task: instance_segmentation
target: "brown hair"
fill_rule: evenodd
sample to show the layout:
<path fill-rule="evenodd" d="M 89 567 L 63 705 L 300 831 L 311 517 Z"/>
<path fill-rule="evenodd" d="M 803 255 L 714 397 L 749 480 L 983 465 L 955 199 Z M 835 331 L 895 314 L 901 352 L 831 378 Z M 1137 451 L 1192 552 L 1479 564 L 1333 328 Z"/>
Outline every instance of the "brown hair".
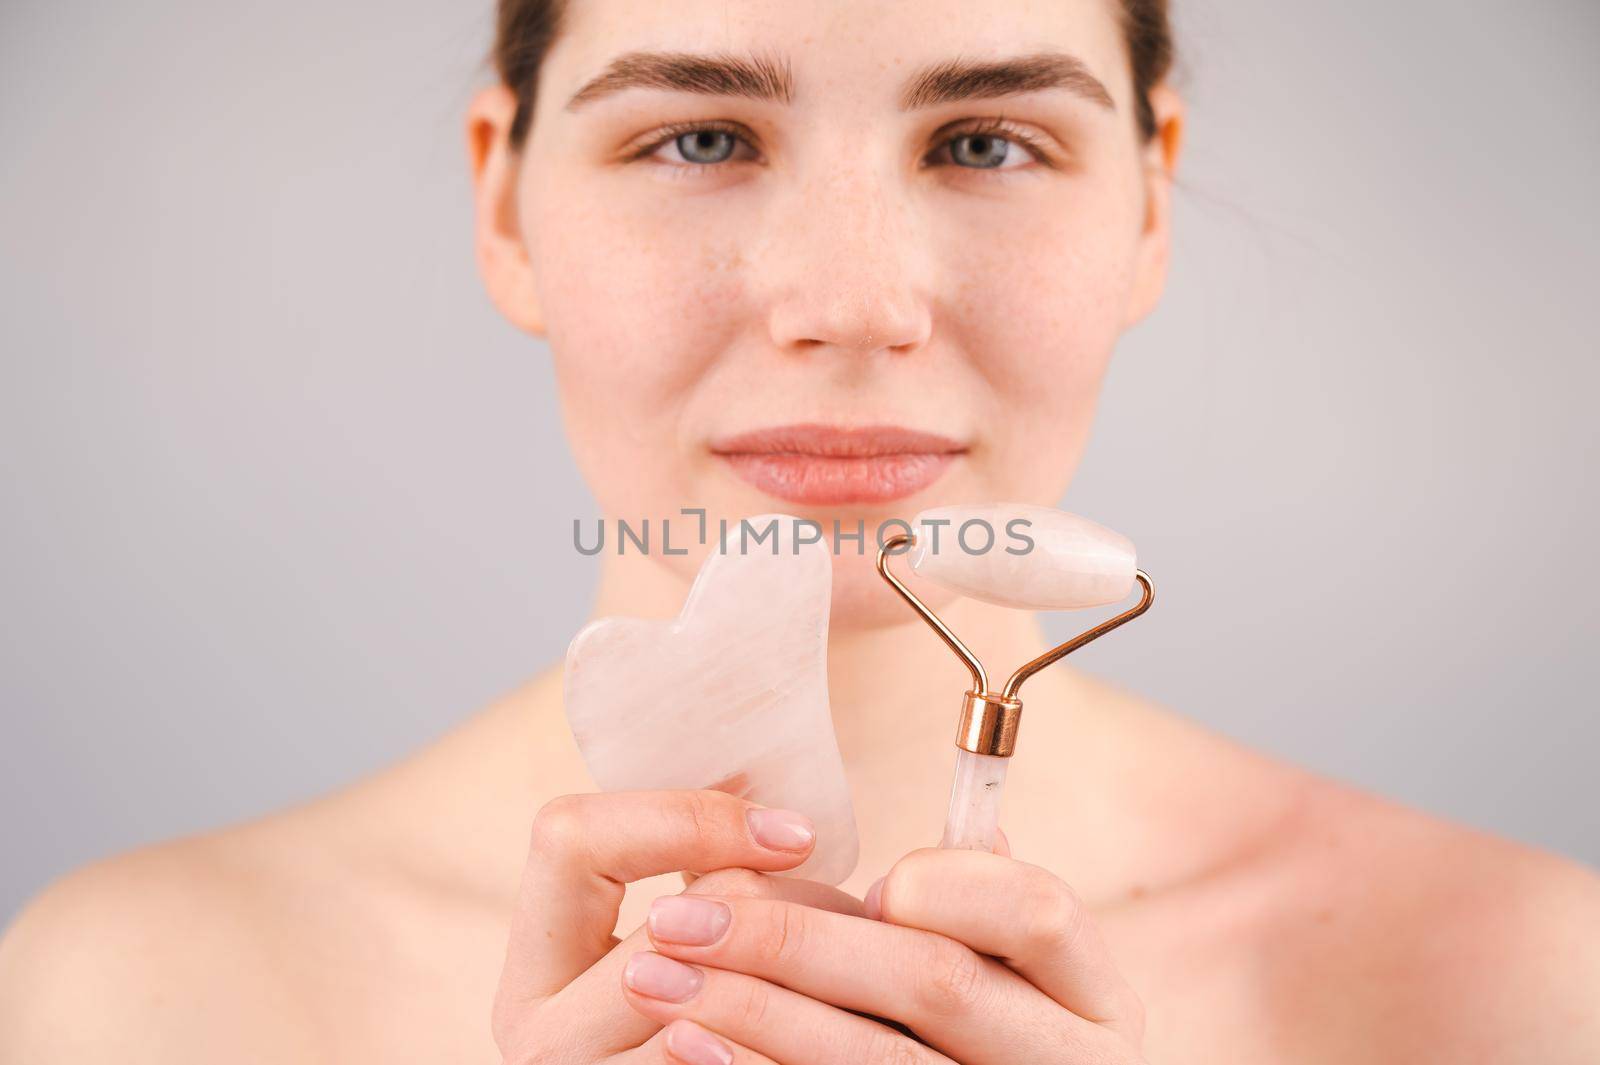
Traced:
<path fill-rule="evenodd" d="M 526 139 L 534 107 L 537 82 L 542 63 L 559 32 L 566 0 L 499 0 L 492 60 L 501 81 L 517 95 L 518 106 L 508 138 L 513 148 L 520 149 Z M 1136 122 L 1141 135 L 1147 140 L 1157 132 L 1149 96 L 1151 90 L 1166 77 L 1172 64 L 1174 50 L 1168 0 L 1115 0 L 1120 11 L 1123 33 L 1129 56 L 1135 98 Z"/>

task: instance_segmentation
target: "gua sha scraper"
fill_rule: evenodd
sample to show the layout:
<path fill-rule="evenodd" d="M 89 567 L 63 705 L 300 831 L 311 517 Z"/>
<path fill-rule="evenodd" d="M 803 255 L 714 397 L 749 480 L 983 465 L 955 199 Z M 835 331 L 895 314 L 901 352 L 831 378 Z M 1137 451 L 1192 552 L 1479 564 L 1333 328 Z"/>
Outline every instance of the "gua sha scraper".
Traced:
<path fill-rule="evenodd" d="M 563 699 L 568 720 L 593 779 L 602 790 L 717 788 L 769 807 L 797 810 L 812 818 L 818 836 L 813 854 L 789 874 L 837 885 L 856 867 L 858 842 L 849 789 L 833 729 L 828 697 L 826 661 L 832 562 L 823 542 L 797 542 L 793 516 L 771 514 L 745 519 L 752 533 L 733 528 L 704 560 L 677 619 L 663 621 L 621 617 L 595 619 L 578 632 L 567 648 Z"/>
<path fill-rule="evenodd" d="M 957 761 L 942 848 L 993 850 L 1006 771 L 1015 748 L 1022 707 L 1017 691 L 1026 679 L 1075 650 L 1145 612 L 1154 598 L 1149 575 L 1137 568 L 1134 545 L 1124 537 L 1087 519 L 1055 509 L 1022 503 L 937 507 L 917 514 L 911 533 L 892 536 L 881 545 L 877 558 L 877 571 L 921 616 L 968 667 L 974 685 L 965 693 L 957 736 Z M 1114 603 L 1126 597 L 1136 580 L 1143 588 L 1139 604 L 1020 666 L 998 691 L 992 689 L 984 665 L 938 617 L 887 568 L 887 555 L 908 548 L 911 570 L 940 586 L 995 605 L 1023 609 L 1078 609 Z M 1031 549 L 1010 546 L 1014 534 L 1031 539 Z M 975 523 L 980 531 L 969 538 L 964 531 Z"/>

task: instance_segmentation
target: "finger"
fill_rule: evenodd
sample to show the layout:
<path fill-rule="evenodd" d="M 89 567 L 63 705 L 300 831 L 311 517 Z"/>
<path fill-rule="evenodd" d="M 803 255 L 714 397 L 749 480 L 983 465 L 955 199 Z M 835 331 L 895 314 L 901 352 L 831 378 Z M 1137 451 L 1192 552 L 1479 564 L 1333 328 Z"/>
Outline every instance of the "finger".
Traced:
<path fill-rule="evenodd" d="M 1012 857 L 1012 852 L 1008 837 L 1002 829 L 996 826 L 996 835 L 997 839 L 994 853 L 1007 857 Z"/>
<path fill-rule="evenodd" d="M 807 907 L 858 917 L 863 915 L 861 901 L 836 887 L 827 884 L 795 877 L 765 875 L 746 869 L 723 869 L 700 877 L 680 894 L 698 896 L 706 895 L 722 897 L 779 899 Z"/>
<path fill-rule="evenodd" d="M 889 871 L 877 898 L 882 921 L 941 934 L 1003 961 L 1044 993 L 1079 1016 L 1128 1036 L 1139 1037 L 1143 1027 L 1143 1006 L 1115 964 L 1090 914 L 1069 886 L 1047 870 L 998 855 L 974 851 L 927 849 L 909 853 Z"/>
<path fill-rule="evenodd" d="M 742 798 L 747 797 L 751 789 L 748 773 L 741 771 L 737 771 L 714 783 L 706 785 L 706 789 L 724 792 Z M 680 875 L 685 885 L 692 885 L 700 874 L 692 871 L 682 870 Z"/>
<path fill-rule="evenodd" d="M 1110 1034 L 1068 1011 L 995 959 L 982 956 L 946 935 L 797 906 L 778 900 L 674 896 L 655 900 L 646 924 L 652 946 L 658 954 L 697 965 L 749 975 L 836 1006 L 900 1022 L 952 1057 L 970 1064 L 1027 1060 L 1043 1036 L 1058 1046 L 1088 1049 L 1107 1045 Z"/>
<path fill-rule="evenodd" d="M 811 852 L 815 832 L 803 814 L 764 808 L 719 791 L 679 791 L 620 792 L 560 797 L 546 804 L 536 816 L 511 928 L 501 988 L 513 1007 L 543 997 L 566 985 L 615 944 L 614 929 L 626 882 L 685 869 L 703 871 L 733 866 L 780 871 L 800 864 Z"/>
<path fill-rule="evenodd" d="M 660 1024 L 688 1017 L 721 1036 L 783 1062 L 892 1062 L 953 1065 L 947 1057 L 875 1020 L 862 1017 L 772 983 L 744 974 L 684 964 L 654 952 L 633 954 L 624 970 L 623 986 L 629 1005 Z"/>
<path fill-rule="evenodd" d="M 583 1032 L 566 1032 L 563 1045 L 582 1060 L 593 1060 L 639 1044 L 648 1038 L 657 1025 L 628 1007 L 617 990 L 627 958 L 651 946 L 642 925 L 581 975 L 537 1007 L 553 1017 L 583 1017 L 591 1021 Z M 697 887 L 722 897 L 779 899 L 841 913 L 859 913 L 859 902 L 849 895 L 827 885 L 795 878 L 771 876 L 744 869 L 733 868 L 716 871 L 699 878 Z"/>
<path fill-rule="evenodd" d="M 608 1059 L 609 1065 L 736 1065 L 777 1065 L 772 1059 L 729 1040 L 690 1020 L 681 1018 L 672 1022 L 641 1046 Z"/>
<path fill-rule="evenodd" d="M 870 885 L 863 899 L 863 914 L 872 920 L 881 920 L 881 890 L 885 877 L 880 877 Z M 1008 838 L 1003 829 L 996 826 L 996 842 L 994 853 L 1007 857 L 1013 856 Z"/>

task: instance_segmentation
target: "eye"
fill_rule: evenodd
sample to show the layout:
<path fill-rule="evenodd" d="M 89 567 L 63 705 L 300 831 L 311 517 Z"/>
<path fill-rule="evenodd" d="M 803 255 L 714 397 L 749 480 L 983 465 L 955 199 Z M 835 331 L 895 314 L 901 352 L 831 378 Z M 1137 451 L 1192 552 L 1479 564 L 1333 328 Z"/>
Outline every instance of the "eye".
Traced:
<path fill-rule="evenodd" d="M 948 142 L 953 160 L 960 165 L 987 169 L 1002 168 L 1014 146 L 1007 140 L 994 134 L 963 134 Z"/>
<path fill-rule="evenodd" d="M 679 134 L 671 143 L 686 161 L 698 164 L 712 164 L 721 162 L 730 157 L 737 143 L 736 138 L 725 131 L 712 129 L 703 129 L 688 133 Z"/>
<path fill-rule="evenodd" d="M 659 156 L 662 163 L 686 169 L 709 168 L 731 160 L 741 143 L 750 146 L 750 141 L 739 129 L 717 123 L 697 123 L 671 126 L 659 131 L 650 142 L 631 154 L 629 158 L 636 159 Z"/>
<path fill-rule="evenodd" d="M 1025 130 L 999 119 L 986 121 L 976 126 L 958 130 L 930 154 L 930 160 L 946 156 L 960 168 L 986 170 L 1010 170 L 1022 168 L 1032 161 L 1051 166 L 1049 153 Z"/>

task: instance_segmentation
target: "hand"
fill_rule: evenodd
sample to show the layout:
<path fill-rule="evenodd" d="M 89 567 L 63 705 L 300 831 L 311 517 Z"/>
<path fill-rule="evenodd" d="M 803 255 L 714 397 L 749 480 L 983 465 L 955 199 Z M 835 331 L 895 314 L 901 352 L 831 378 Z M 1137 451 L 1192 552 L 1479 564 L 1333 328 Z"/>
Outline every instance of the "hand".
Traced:
<path fill-rule="evenodd" d="M 623 975 L 629 1002 L 642 1015 L 665 1024 L 690 1018 L 725 1045 L 731 1057 L 683 1057 L 686 1065 L 840 1062 L 950 1062 L 972 1065 L 1014 1065 L 1025 1062 L 1139 1062 L 1143 1032 L 1143 1007 L 1113 963 L 1090 917 L 1068 886 L 1050 872 L 1000 854 L 953 850 L 919 850 L 903 858 L 869 894 L 868 917 L 816 910 L 774 898 L 672 896 L 656 900 L 646 924 L 654 950 L 631 958 Z M 915 1032 L 925 1045 L 851 1010 L 890 1019 Z"/>
<path fill-rule="evenodd" d="M 798 814 L 764 808 L 718 791 L 662 791 L 563 796 L 545 805 L 536 817 L 493 1014 L 493 1034 L 507 1064 L 572 1065 L 602 1061 L 643 1065 L 670 1061 L 668 1044 L 682 1049 L 707 1036 L 685 1021 L 662 1033 L 657 1023 L 628 1008 L 618 987 L 626 959 L 649 945 L 641 928 L 620 943 L 613 934 L 627 882 L 674 871 L 705 872 L 690 889 L 729 898 L 771 901 L 861 915 L 861 902 L 842 892 L 810 881 L 764 876 L 754 870 L 778 871 L 798 866 L 811 852 L 814 840 L 810 822 Z"/>

